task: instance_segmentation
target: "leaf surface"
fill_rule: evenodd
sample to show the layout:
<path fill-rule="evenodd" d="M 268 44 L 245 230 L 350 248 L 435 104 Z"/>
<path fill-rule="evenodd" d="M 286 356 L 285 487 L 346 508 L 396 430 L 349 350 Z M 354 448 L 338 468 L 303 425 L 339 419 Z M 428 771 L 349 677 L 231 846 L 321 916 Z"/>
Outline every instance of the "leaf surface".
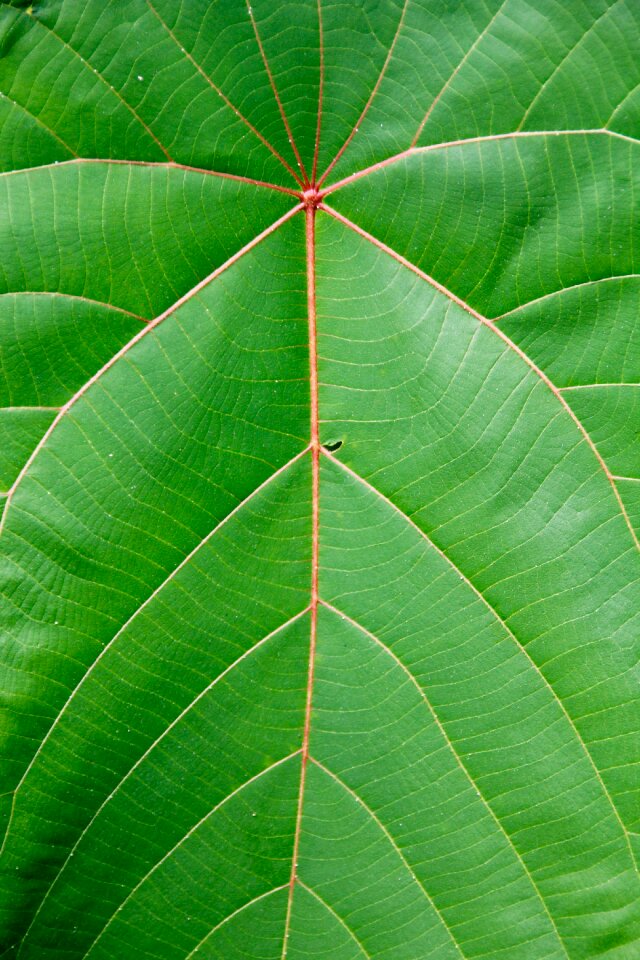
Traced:
<path fill-rule="evenodd" d="M 500 960 L 634 960 L 640 948 L 640 726 L 637 665 L 640 616 L 640 396 L 638 174 L 640 27 L 638 6 L 628 1 L 345 0 L 340 2 L 42 0 L 0 6 L 0 324 L 1 654 L 3 689 L 0 891 L 0 952 L 18 960 L 201 960 Z"/>

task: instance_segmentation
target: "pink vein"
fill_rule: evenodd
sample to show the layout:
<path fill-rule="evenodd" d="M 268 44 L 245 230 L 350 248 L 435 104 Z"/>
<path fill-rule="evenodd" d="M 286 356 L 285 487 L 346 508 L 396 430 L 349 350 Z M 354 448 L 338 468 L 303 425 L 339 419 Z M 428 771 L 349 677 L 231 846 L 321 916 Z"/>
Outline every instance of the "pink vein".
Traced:
<path fill-rule="evenodd" d="M 318 108 L 315 144 L 311 183 L 315 188 L 316 184 L 321 132 L 323 101 L 324 79 L 324 36 L 322 14 L 322 0 L 317 0 L 319 39 L 319 47 L 320 69 L 319 85 Z"/>
<path fill-rule="evenodd" d="M 212 89 L 220 96 L 223 101 L 248 128 L 279 161 L 302 187 L 303 184 L 293 169 L 282 156 L 246 117 L 242 114 L 195 60 L 191 54 L 182 46 L 173 32 L 153 6 L 150 0 L 146 0 L 148 7 L 162 25 L 168 34 L 184 55 Z"/>
<path fill-rule="evenodd" d="M 0 535 L 2 532 L 11 503 L 15 493 L 34 460 L 62 419 L 83 395 L 119 360 L 138 342 L 178 309 L 234 264 L 303 208 L 303 204 L 298 204 L 273 223 L 233 255 L 229 259 L 180 298 L 169 308 L 145 326 L 98 371 L 64 404 L 48 429 L 33 450 L 8 492 L 5 500 L 3 514 L 0 520 Z"/>
<path fill-rule="evenodd" d="M 360 170 L 328 186 L 321 191 L 322 196 L 326 196 L 338 189 L 388 166 L 393 165 L 407 158 L 441 150 L 461 146 L 514 139 L 523 139 L 541 137 L 581 136 L 594 135 L 603 135 L 631 142 L 636 144 L 640 142 L 638 139 L 603 128 L 586 128 L 538 131 L 516 131 L 500 134 L 487 135 L 449 141 L 418 147 L 413 146 L 403 151 Z"/>
<path fill-rule="evenodd" d="M 305 211 L 306 219 L 306 243 L 310 381 L 311 404 L 310 421 L 312 461 L 312 536 L 310 624 L 310 637 L 308 675 L 304 725 L 302 743 L 300 784 L 294 838 L 282 954 L 282 960 L 286 958 L 298 864 L 299 851 L 309 749 L 317 637 L 317 624 L 319 597 L 319 460 L 320 454 L 318 392 L 315 278 L 315 207 L 308 205 Z"/>
<path fill-rule="evenodd" d="M 317 185 L 320 186 L 340 159 L 348 147 L 362 123 L 365 117 L 368 112 L 381 84 L 393 55 L 399 36 L 401 32 L 409 0 L 405 0 L 401 13 L 394 37 L 381 70 L 369 97 L 361 113 L 349 135 L 338 151 L 336 155 L 320 178 Z"/>
<path fill-rule="evenodd" d="M 272 183 L 244 176 L 192 166 L 171 161 L 167 162 L 105 158 L 78 157 L 73 159 L 59 161 L 34 167 L 16 169 L 0 173 L 0 177 L 23 174 L 38 170 L 49 169 L 56 169 L 70 165 L 101 164 L 133 166 L 171 170 L 178 170 L 195 173 L 200 175 L 230 180 L 250 185 L 269 189 L 299 198 L 303 197 L 300 191 Z"/>
<path fill-rule="evenodd" d="M 411 147 L 415 146 L 432 112 L 443 95 L 448 90 L 460 71 L 483 39 L 487 34 L 508 1 L 504 0 L 501 5 L 471 46 L 469 48 L 427 110 L 423 118 L 411 143 Z"/>
<path fill-rule="evenodd" d="M 368 481 L 323 447 L 321 453 L 384 502 L 408 523 L 441 557 L 473 592 L 508 634 L 539 677 L 566 719 L 583 751 L 624 835 L 634 868 L 639 874 L 629 837 L 629 831 L 622 820 L 598 768 L 577 727 L 561 699 L 538 665 L 530 655 L 525 645 L 521 642 L 498 612 L 490 603 L 484 595 L 453 561 L 410 516 L 405 513 L 391 500 Z"/>
<path fill-rule="evenodd" d="M 292 149 L 303 177 L 304 184 L 305 188 L 310 186 L 310 182 L 298 150 L 282 103 L 273 77 L 259 33 L 257 23 L 250 4 L 250 0 L 246 0 L 247 8 L 254 32 L 256 40 L 265 68 L 273 94 L 275 99 Z M 298 177 L 295 178 L 300 182 Z"/>
<path fill-rule="evenodd" d="M 482 315 L 445 287 L 394 250 L 327 205 L 321 204 L 320 208 L 387 254 L 425 281 L 488 328 L 519 356 L 551 391 L 558 401 L 569 415 L 588 444 L 605 475 L 612 489 L 622 515 L 628 528 L 636 548 L 640 550 L 640 542 L 632 525 L 612 474 L 598 450 L 590 435 L 561 392 L 539 366 L 491 320 Z"/>

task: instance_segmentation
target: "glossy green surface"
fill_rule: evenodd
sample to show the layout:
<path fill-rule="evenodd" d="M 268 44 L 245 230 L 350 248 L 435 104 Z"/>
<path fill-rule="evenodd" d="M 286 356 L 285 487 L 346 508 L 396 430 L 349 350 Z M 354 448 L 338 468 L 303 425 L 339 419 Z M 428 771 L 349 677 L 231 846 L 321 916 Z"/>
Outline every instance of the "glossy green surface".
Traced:
<path fill-rule="evenodd" d="M 640 956 L 640 387 L 639 264 L 640 8 L 633 0 L 282 0 L 87 0 L 0 3 L 0 678 L 0 957 L 24 960 L 633 960 Z"/>

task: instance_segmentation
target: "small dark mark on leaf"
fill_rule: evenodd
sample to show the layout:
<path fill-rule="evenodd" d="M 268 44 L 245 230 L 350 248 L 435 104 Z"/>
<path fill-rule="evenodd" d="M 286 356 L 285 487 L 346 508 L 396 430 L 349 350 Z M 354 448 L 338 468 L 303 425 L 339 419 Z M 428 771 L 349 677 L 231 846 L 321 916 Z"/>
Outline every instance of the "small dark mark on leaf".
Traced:
<path fill-rule="evenodd" d="M 327 443 L 323 444 L 324 449 L 330 452 L 334 452 L 342 446 L 343 442 L 342 440 L 337 440 L 335 441 L 331 441 Z"/>

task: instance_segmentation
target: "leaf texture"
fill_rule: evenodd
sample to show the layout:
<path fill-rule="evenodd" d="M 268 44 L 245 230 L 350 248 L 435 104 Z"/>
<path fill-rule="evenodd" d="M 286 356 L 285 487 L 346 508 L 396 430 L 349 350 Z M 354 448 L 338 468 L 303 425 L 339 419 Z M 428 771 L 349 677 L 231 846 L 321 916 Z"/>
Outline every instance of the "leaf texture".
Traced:
<path fill-rule="evenodd" d="M 640 950 L 640 726 L 638 671 L 640 608 L 640 405 L 639 264 L 640 8 L 631 0 L 460 0 L 216 0 L 38 0 L 0 4 L 0 425 L 2 682 L 0 956 L 22 960 L 481 960 L 634 960 Z"/>

